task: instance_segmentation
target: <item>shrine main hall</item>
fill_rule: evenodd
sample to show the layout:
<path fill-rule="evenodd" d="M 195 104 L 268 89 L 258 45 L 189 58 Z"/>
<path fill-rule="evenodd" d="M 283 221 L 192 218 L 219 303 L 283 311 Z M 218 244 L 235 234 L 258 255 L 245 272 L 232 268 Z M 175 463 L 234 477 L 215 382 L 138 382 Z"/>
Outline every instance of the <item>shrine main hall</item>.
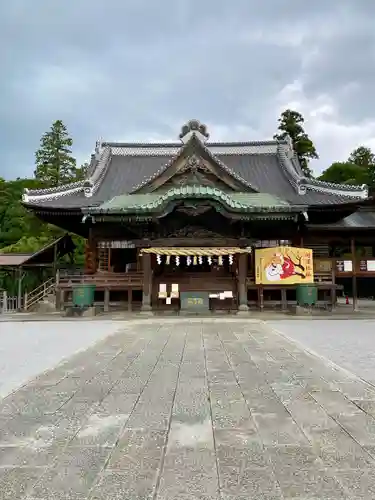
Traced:
<path fill-rule="evenodd" d="M 349 293 L 355 302 L 358 295 L 367 296 L 375 284 L 375 218 L 372 198 L 368 196 L 367 186 L 339 185 L 308 178 L 304 175 L 289 138 L 281 140 L 238 142 L 210 142 L 206 126 L 194 119 L 183 126 L 177 140 L 167 143 L 130 143 L 98 142 L 92 155 L 86 179 L 75 183 L 41 190 L 25 190 L 22 203 L 39 218 L 86 239 L 85 268 L 79 272 L 58 272 L 56 285 L 62 308 L 71 303 L 74 286 L 89 284 L 95 286 L 94 302 L 108 310 L 113 308 L 149 312 L 178 311 L 186 306 L 186 300 L 197 301 L 203 308 L 236 312 L 279 307 L 285 309 L 296 301 L 296 286 L 282 281 L 270 284 L 259 283 L 256 276 L 255 257 L 257 250 L 269 248 L 311 249 L 313 259 L 313 281 L 318 293 L 318 302 L 334 308 L 339 292 Z M 294 257 L 293 266 L 298 266 L 298 256 Z"/>

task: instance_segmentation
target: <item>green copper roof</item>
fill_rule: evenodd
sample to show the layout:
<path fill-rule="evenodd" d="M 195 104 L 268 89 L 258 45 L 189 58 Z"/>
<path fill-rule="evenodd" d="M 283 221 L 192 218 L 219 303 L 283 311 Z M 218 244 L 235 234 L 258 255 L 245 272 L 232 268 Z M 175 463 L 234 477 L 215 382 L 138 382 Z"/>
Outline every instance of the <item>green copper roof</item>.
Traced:
<path fill-rule="evenodd" d="M 230 211 L 243 212 L 275 211 L 280 212 L 287 212 L 297 210 L 287 202 L 267 193 L 225 192 L 219 189 L 203 186 L 190 185 L 171 189 L 163 193 L 129 194 L 117 196 L 97 207 L 90 207 L 87 211 L 91 213 L 128 213 L 151 212 L 159 211 L 167 204 L 172 201 L 177 201 L 185 199 L 207 199 L 221 203 Z"/>

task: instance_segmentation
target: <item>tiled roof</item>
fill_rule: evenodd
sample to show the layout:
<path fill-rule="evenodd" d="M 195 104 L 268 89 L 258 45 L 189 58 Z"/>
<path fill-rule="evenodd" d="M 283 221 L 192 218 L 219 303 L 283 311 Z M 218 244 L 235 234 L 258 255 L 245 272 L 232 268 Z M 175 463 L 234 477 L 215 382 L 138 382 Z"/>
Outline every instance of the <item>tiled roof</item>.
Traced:
<path fill-rule="evenodd" d="M 322 224 L 313 226 L 319 229 L 319 228 L 328 230 L 343 229 L 375 229 L 375 212 L 363 211 L 358 211 L 354 213 L 335 223 L 326 225 Z"/>
<path fill-rule="evenodd" d="M 365 198 L 368 194 L 364 186 L 341 186 L 304 178 L 297 160 L 287 141 L 257 141 L 259 142 L 223 143 L 207 142 L 202 145 L 213 160 L 246 187 L 262 193 L 267 193 L 286 200 L 292 204 L 315 205 L 341 204 Z M 117 196 L 129 193 L 144 185 L 167 169 L 186 146 L 180 143 L 158 143 L 154 144 L 116 143 L 104 142 L 97 149 L 91 165 L 89 178 L 71 185 L 40 191 L 26 191 L 23 200 L 26 205 L 50 208 L 76 208 L 99 205 Z"/>
<path fill-rule="evenodd" d="M 223 203 L 230 211 L 257 212 L 288 212 L 301 210 L 301 207 L 294 207 L 285 201 L 265 193 L 248 193 L 232 192 L 228 193 L 216 188 L 204 186 L 196 186 L 192 185 L 173 188 L 164 193 L 127 194 L 114 197 L 113 199 L 97 207 L 86 208 L 85 212 L 94 213 L 122 213 L 153 212 L 158 210 L 171 201 L 176 200 L 196 198 L 208 198 Z"/>

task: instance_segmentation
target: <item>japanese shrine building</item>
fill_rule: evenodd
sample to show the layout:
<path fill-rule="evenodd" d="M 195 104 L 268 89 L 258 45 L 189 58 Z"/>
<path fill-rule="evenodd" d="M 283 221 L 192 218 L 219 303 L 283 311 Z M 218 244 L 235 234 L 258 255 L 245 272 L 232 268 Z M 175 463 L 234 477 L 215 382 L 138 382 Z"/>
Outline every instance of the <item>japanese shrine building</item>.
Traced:
<path fill-rule="evenodd" d="M 294 300 L 295 287 L 264 287 L 254 284 L 254 248 L 287 245 L 313 248 L 315 280 L 319 286 L 321 299 L 335 301 L 337 282 L 350 288 L 356 298 L 358 280 L 375 276 L 374 252 L 375 218 L 366 186 L 337 185 L 307 178 L 303 174 L 290 140 L 254 142 L 210 142 L 206 127 L 196 120 L 190 120 L 182 129 L 178 143 L 97 143 L 86 180 L 45 190 L 25 190 L 22 203 L 40 218 L 87 239 L 85 275 L 78 277 L 61 277 L 58 285 L 65 302 L 69 300 L 69 292 L 77 281 L 96 283 L 98 302 L 103 301 L 106 308 L 127 301 L 129 309 L 139 306 L 144 310 L 179 307 L 176 292 L 203 291 L 222 295 L 214 307 L 245 310 L 252 306 L 265 307 Z"/>

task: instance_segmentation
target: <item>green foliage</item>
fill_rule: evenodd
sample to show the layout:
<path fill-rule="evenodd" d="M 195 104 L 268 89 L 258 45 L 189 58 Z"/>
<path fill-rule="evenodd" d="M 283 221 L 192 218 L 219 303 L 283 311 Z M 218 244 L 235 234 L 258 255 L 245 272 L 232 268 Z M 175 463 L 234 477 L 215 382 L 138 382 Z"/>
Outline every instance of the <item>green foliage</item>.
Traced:
<path fill-rule="evenodd" d="M 341 184 L 350 184 L 357 185 L 368 184 L 369 180 L 368 173 L 366 170 L 354 163 L 347 161 L 349 162 L 337 162 L 333 163 L 330 167 L 323 172 L 319 179 L 323 181 Z"/>
<path fill-rule="evenodd" d="M 308 177 L 312 177 L 312 172 L 308 165 L 308 159 L 318 159 L 319 157 L 312 141 L 306 133 L 303 126 L 304 122 L 304 118 L 299 112 L 288 109 L 283 112 L 278 120 L 279 124 L 278 129 L 281 133 L 274 135 L 274 139 L 282 140 L 289 136 L 292 142 L 295 153 L 299 161 L 304 174 Z"/>
<path fill-rule="evenodd" d="M 45 226 L 43 222 L 38 220 L 35 216 L 25 210 L 21 203 L 21 198 L 25 188 L 32 189 L 40 187 L 40 183 L 34 179 L 18 179 L 14 181 L 5 181 L 0 178 L 0 248 L 15 244 L 18 241 L 24 236 L 38 234 L 44 230 Z"/>
<path fill-rule="evenodd" d="M 352 163 L 364 169 L 368 169 L 374 166 L 375 162 L 375 155 L 370 148 L 364 146 L 360 146 L 353 151 L 348 158 L 348 162 Z"/>
<path fill-rule="evenodd" d="M 353 150 L 346 162 L 336 162 L 326 169 L 319 178 L 320 180 L 342 184 L 349 184 L 358 185 L 367 184 L 371 190 L 375 185 L 375 155 L 369 147 L 361 146 Z"/>
<path fill-rule="evenodd" d="M 77 176 L 76 160 L 72 157 L 72 153 L 71 149 L 73 142 L 69 135 L 65 126 L 61 120 L 57 120 L 52 124 L 51 129 L 42 136 L 39 149 L 35 152 L 36 168 L 34 172 L 35 178 L 42 182 L 44 187 L 51 187 L 71 182 L 76 180 Z"/>

